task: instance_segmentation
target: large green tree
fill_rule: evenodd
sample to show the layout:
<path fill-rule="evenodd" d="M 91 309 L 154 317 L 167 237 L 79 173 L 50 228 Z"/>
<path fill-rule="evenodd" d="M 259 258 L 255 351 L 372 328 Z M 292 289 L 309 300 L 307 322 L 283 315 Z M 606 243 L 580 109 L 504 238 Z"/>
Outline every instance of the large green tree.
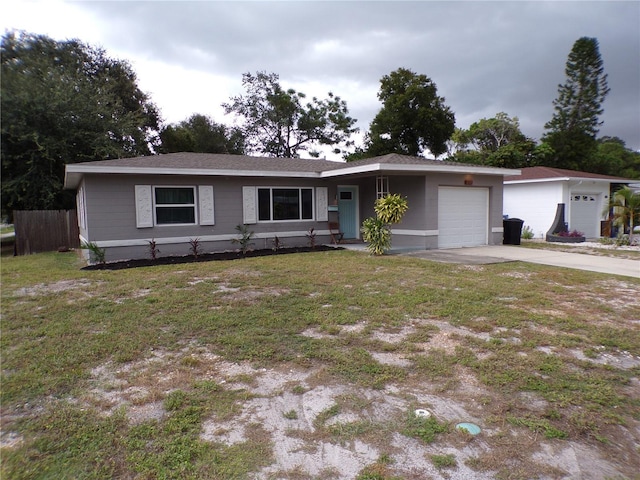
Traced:
<path fill-rule="evenodd" d="M 624 141 L 617 137 L 602 137 L 597 140 L 597 144 L 595 152 L 589 158 L 586 170 L 590 172 L 616 176 L 633 179 L 640 179 L 640 153 L 627 148 Z"/>
<path fill-rule="evenodd" d="M 194 113 L 191 117 L 177 124 L 172 124 L 164 127 L 160 133 L 161 145 L 159 149 L 162 153 L 185 152 L 214 153 L 244 154 L 244 146 L 245 142 L 243 134 L 239 129 L 226 126 L 215 122 L 207 116 Z"/>
<path fill-rule="evenodd" d="M 104 51 L 84 44 L 77 40 L 57 41 L 42 35 L 11 32 L 2 37 L 1 52 L 1 116 L 2 210 L 9 214 L 16 209 L 46 209 L 69 208 L 73 206 L 73 194 L 62 189 L 65 164 L 122 157 L 151 154 L 158 130 L 159 115 L 155 106 L 138 87 L 135 74 L 128 63 L 108 57 Z"/>
<path fill-rule="evenodd" d="M 553 166 L 578 170 L 583 169 L 587 166 L 589 157 L 593 154 L 597 146 L 596 139 L 598 128 L 602 123 L 599 118 L 603 111 L 602 104 L 609 90 L 597 38 L 582 37 L 575 42 L 568 58 L 565 69 L 566 81 L 558 86 L 558 97 L 553 101 L 554 113 L 552 118 L 545 126 L 546 131 L 543 140 L 552 147 L 555 152 L 552 159 Z"/>
<path fill-rule="evenodd" d="M 358 130 L 353 126 L 357 121 L 349 116 L 346 102 L 329 91 L 327 99 L 313 98 L 305 103 L 306 95 L 293 89 L 283 89 L 279 82 L 279 76 L 274 73 L 258 72 L 254 75 L 250 73 L 243 74 L 242 84 L 247 94 L 231 97 L 229 103 L 222 104 L 226 114 L 233 113 L 240 119 L 241 129 L 247 141 L 247 149 L 252 152 L 275 157 L 297 157 L 304 151 L 314 158 L 320 155 L 319 146 L 331 146 L 334 153 L 340 153 L 345 148 L 353 144 L 350 140 L 350 135 Z"/>
<path fill-rule="evenodd" d="M 534 141 L 523 134 L 520 129 L 518 117 L 509 117 L 505 112 L 501 112 L 491 119 L 484 118 L 474 123 L 467 129 L 456 129 L 452 138 L 457 151 L 449 160 L 468 163 L 507 168 L 520 168 L 534 165 L 536 161 L 536 145 Z"/>
<path fill-rule="evenodd" d="M 437 88 L 434 82 L 425 75 L 415 73 L 408 69 L 400 68 L 381 78 L 378 96 L 383 105 L 371 124 L 367 140 L 365 144 L 366 155 L 373 156 L 394 153 L 416 156 L 424 155 L 427 150 L 436 157 L 447 151 L 446 142 L 451 138 L 455 128 L 455 115 L 445 103 L 445 99 L 437 95 Z"/>

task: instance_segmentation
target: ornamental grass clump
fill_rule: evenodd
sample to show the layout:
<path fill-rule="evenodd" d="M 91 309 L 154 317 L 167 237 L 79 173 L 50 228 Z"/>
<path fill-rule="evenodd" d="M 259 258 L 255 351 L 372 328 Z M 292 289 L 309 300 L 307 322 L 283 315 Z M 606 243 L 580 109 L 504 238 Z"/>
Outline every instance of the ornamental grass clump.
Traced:
<path fill-rule="evenodd" d="M 376 200 L 374 207 L 376 217 L 370 217 L 363 221 L 362 227 L 363 239 L 368 243 L 367 248 L 369 252 L 375 255 L 382 255 L 391 248 L 391 229 L 389 225 L 399 223 L 406 212 L 408 208 L 407 200 L 398 194 L 394 194 L 385 196 Z"/>

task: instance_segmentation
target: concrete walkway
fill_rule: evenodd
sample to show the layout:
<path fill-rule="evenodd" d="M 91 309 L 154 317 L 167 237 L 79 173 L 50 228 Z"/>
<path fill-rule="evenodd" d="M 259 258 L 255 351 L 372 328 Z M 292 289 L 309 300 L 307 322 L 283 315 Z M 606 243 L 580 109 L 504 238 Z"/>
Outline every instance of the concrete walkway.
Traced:
<path fill-rule="evenodd" d="M 640 278 L 640 260 L 634 260 L 578 253 L 572 253 L 540 249 L 533 249 L 519 246 L 507 245 L 496 245 L 494 246 L 468 247 L 464 248 L 432 250 L 398 249 L 392 249 L 388 254 L 410 256 L 445 263 L 478 264 L 488 264 L 518 261 L 611 274 L 636 278 Z M 348 249 L 366 251 L 366 246 L 363 242 L 354 244 L 340 244 L 339 246 Z"/>
<path fill-rule="evenodd" d="M 399 253 L 437 261 L 459 263 L 484 264 L 511 261 L 520 261 L 596 272 L 631 277 L 640 278 L 640 261 L 604 256 L 591 255 L 587 254 L 562 252 L 550 250 L 536 249 L 507 245 L 500 245 L 440 250 L 427 250 Z"/>

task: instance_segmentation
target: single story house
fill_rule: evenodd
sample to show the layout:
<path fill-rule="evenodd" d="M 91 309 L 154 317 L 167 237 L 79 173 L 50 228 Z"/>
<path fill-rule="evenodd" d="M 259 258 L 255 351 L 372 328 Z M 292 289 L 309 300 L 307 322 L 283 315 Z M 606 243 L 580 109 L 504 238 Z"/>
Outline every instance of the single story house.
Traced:
<path fill-rule="evenodd" d="M 160 155 L 72 164 L 66 165 L 65 188 L 77 190 L 77 207 L 81 240 L 105 248 L 107 261 L 149 257 L 149 241 L 155 240 L 161 255 L 189 255 L 190 240 L 198 238 L 202 252 L 221 251 L 238 248 L 231 240 L 239 238 L 236 226 L 244 224 L 254 233 L 254 248 L 270 248 L 276 236 L 287 246 L 308 245 L 307 234 L 313 227 L 317 243 L 329 243 L 328 221 L 338 221 L 345 239 L 361 239 L 360 225 L 365 218 L 373 215 L 375 199 L 388 193 L 399 193 L 407 198 L 409 208 L 403 220 L 392 229 L 394 247 L 427 249 L 498 244 L 502 243 L 503 225 L 503 178 L 507 175 L 517 175 L 519 170 L 497 168 L 438 161 L 393 154 L 347 163 L 313 159 L 267 158 L 224 154 L 174 153 Z"/>
<path fill-rule="evenodd" d="M 504 180 L 504 214 L 510 217 L 523 219 L 524 225 L 532 228 L 535 238 L 544 238 L 548 230 L 552 227 L 558 204 L 562 202 L 565 206 L 565 218 L 570 231 L 576 230 L 583 233 L 588 238 L 596 238 L 602 236 L 602 222 L 608 218 L 607 206 L 610 201 L 612 186 L 629 183 L 633 180 L 604 175 L 542 166 L 523 168 L 520 175 L 507 176 Z"/>

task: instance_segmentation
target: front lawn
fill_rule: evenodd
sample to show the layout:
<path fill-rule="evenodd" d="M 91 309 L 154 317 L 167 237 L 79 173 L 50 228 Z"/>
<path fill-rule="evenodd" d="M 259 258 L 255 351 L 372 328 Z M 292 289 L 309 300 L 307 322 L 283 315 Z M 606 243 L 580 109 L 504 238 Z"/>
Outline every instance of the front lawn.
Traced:
<path fill-rule="evenodd" d="M 640 280 L 515 262 L 482 266 L 452 265 L 399 256 L 372 257 L 362 252 L 332 251 L 109 271 L 82 271 L 74 252 L 2 258 L 2 464 L 0 477 L 16 479 L 49 478 L 371 479 L 463 478 L 560 478 L 583 467 L 601 478 L 634 478 L 640 466 Z M 457 422 L 473 422 L 483 429 L 476 438 L 455 428 Z M 416 408 L 430 411 L 429 419 L 414 415 Z"/>

